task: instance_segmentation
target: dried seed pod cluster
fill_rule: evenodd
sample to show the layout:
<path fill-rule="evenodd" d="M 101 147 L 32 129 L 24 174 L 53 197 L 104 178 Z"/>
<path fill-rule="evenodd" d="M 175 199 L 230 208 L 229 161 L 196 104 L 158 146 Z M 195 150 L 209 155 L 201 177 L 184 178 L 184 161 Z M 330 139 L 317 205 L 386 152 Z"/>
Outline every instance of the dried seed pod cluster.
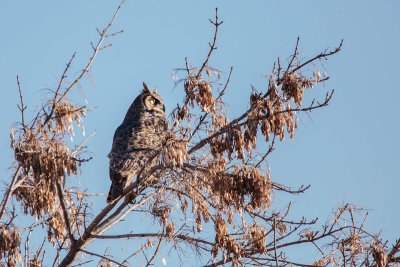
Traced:
<path fill-rule="evenodd" d="M 297 77 L 296 72 L 287 74 L 283 77 L 282 85 L 282 89 L 283 95 L 286 99 L 293 99 L 296 104 L 296 105 L 301 106 L 301 102 L 304 94 L 304 90 L 303 83 L 300 83 L 301 79 Z"/>
<path fill-rule="evenodd" d="M 376 262 L 376 266 L 378 267 L 382 267 L 387 266 L 389 261 L 388 262 L 388 257 L 384 249 L 380 246 L 376 244 L 372 247 L 373 255 L 373 257 Z"/>
<path fill-rule="evenodd" d="M 158 219 L 163 227 L 168 240 L 171 240 L 172 237 L 175 232 L 175 227 L 176 223 L 169 218 L 171 213 L 173 212 L 173 207 L 170 205 L 163 205 L 158 201 L 152 205 L 152 209 L 151 214 Z"/>
<path fill-rule="evenodd" d="M 0 227 L 0 259 L 5 259 L 7 263 L 7 266 L 15 267 L 18 262 L 22 262 L 20 253 L 21 237 L 20 233 L 13 227 L 11 228 L 8 226 L 4 225 Z"/>
<path fill-rule="evenodd" d="M 71 103 L 64 97 L 54 108 L 54 121 L 55 131 L 64 134 L 62 135 L 69 134 L 74 134 L 74 130 L 73 123 L 76 122 L 77 126 L 82 128 L 83 134 L 85 136 L 85 131 L 82 122 L 82 117 L 86 117 L 86 113 L 84 107 L 78 107 Z"/>
<path fill-rule="evenodd" d="M 160 219 L 162 224 L 165 225 L 167 224 L 167 221 L 169 217 L 169 215 L 173 210 L 172 206 L 170 205 L 161 205 L 163 206 L 158 205 L 154 205 L 152 208 L 152 214 Z"/>
<path fill-rule="evenodd" d="M 55 202 L 57 201 L 56 192 L 56 183 L 64 184 L 67 176 L 72 174 L 77 175 L 79 162 L 73 157 L 65 143 L 61 140 L 44 139 L 35 132 L 26 129 L 25 134 L 17 142 L 15 150 L 15 158 L 22 165 L 25 178 L 23 187 L 19 187 L 15 192 L 17 198 L 23 201 L 25 213 L 30 212 L 31 215 L 42 216 L 44 211 L 47 213 L 55 209 Z"/>
<path fill-rule="evenodd" d="M 264 253 L 266 244 L 267 236 L 265 227 L 260 225 L 255 225 L 248 228 L 248 240 L 247 244 L 252 244 L 254 245 L 250 246 L 254 253 L 255 252 L 260 253 Z"/>
<path fill-rule="evenodd" d="M 86 115 L 84 107 L 78 107 L 72 104 L 65 98 L 59 99 L 55 98 L 47 103 L 37 114 L 34 120 L 28 125 L 23 123 L 20 128 L 15 131 L 13 126 L 10 132 L 11 147 L 14 151 L 15 160 L 21 168 L 17 182 L 19 186 L 14 189 L 13 194 L 20 205 L 24 213 L 44 221 L 48 228 L 47 232 L 49 240 L 54 246 L 58 240 L 64 240 L 67 234 L 67 227 L 63 212 L 70 213 L 70 221 L 75 227 L 69 226 L 75 229 L 79 221 L 77 217 L 80 213 L 78 206 L 74 202 L 74 198 L 67 192 L 63 190 L 68 176 L 77 175 L 81 162 L 86 160 L 80 159 L 80 146 L 73 150 L 67 146 L 65 141 L 66 135 L 74 136 L 74 123 L 83 130 L 82 117 Z M 65 244 L 69 244 L 68 238 L 65 242 Z M 78 202 L 82 203 L 83 199 L 81 198 Z"/>
<path fill-rule="evenodd" d="M 168 166 L 172 168 L 178 167 L 182 167 L 184 162 L 188 160 L 189 160 L 189 155 L 187 152 L 187 142 L 183 140 L 179 140 L 176 135 L 175 133 L 169 133 L 169 136 L 167 136 L 165 144 L 162 149 L 161 158 L 162 164 Z"/>
<path fill-rule="evenodd" d="M 192 77 L 188 77 L 188 78 L 184 85 L 184 88 L 188 98 L 187 99 L 193 108 L 195 102 L 204 112 L 211 112 L 214 108 L 216 104 L 212 92 L 212 85 L 201 77 L 199 78 Z"/>
<path fill-rule="evenodd" d="M 233 171 L 230 173 L 222 172 L 224 173 L 215 173 L 211 171 L 205 178 L 210 184 L 209 188 L 215 203 L 224 203 L 228 207 L 234 207 L 237 211 L 243 206 L 249 206 L 249 208 L 254 209 L 269 208 L 271 203 L 271 186 L 269 174 L 263 175 L 253 166 L 249 171 L 246 166 L 233 166 Z M 209 169 L 212 170 L 213 163 L 209 163 Z"/>

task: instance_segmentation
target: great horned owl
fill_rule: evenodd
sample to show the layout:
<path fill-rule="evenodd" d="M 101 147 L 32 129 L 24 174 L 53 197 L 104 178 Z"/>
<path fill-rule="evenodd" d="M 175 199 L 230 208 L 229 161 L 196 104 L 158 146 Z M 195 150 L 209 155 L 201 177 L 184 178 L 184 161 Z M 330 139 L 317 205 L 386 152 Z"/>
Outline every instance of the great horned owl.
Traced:
<path fill-rule="evenodd" d="M 121 125 L 116 129 L 113 140 L 112 149 L 108 156 L 110 161 L 110 165 L 109 170 L 111 182 L 112 182 L 107 199 L 107 202 L 114 200 L 122 194 L 125 187 L 129 185 L 133 179 L 144 166 L 154 164 L 154 160 L 150 164 L 149 160 L 161 147 L 167 133 L 168 124 L 165 118 L 165 108 L 163 98 L 157 94 L 156 88 L 153 93 L 144 82 L 143 84 L 144 88 L 139 96 L 138 95 L 129 108 Z"/>

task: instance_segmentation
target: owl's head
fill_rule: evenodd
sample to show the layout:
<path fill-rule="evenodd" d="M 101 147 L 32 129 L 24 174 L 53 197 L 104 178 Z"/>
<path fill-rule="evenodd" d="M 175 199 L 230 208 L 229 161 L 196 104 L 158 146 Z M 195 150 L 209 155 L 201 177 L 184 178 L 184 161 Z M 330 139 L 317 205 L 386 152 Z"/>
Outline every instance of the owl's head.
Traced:
<path fill-rule="evenodd" d="M 147 85 L 143 82 L 143 87 L 144 87 L 140 96 L 142 107 L 147 111 L 154 112 L 159 114 L 163 116 L 165 116 L 165 110 L 164 101 L 162 97 L 157 93 L 157 89 L 155 88 L 153 92 L 151 91 Z"/>
<path fill-rule="evenodd" d="M 152 92 L 144 82 L 143 84 L 144 87 L 140 95 L 139 94 L 131 105 L 126 114 L 124 119 L 124 123 L 135 121 L 139 118 L 143 118 L 144 112 L 151 116 L 165 117 L 165 109 L 164 102 L 161 96 L 157 92 L 157 88 Z"/>

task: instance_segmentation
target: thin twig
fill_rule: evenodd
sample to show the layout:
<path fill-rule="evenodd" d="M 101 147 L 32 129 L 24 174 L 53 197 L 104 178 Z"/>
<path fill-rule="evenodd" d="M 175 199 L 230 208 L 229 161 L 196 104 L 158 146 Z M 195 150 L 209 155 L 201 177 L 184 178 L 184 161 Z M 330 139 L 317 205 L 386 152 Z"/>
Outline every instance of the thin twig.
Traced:
<path fill-rule="evenodd" d="M 220 95 L 216 98 L 216 102 L 217 101 L 224 95 L 228 85 L 230 81 L 233 70 L 233 66 L 232 66 L 229 73 L 227 80 L 224 86 L 224 87 L 219 94 Z"/>
<path fill-rule="evenodd" d="M 274 253 L 275 257 L 276 267 L 279 267 L 279 263 L 277 253 L 276 238 L 276 219 L 275 217 L 273 222 L 274 238 Z"/>
<path fill-rule="evenodd" d="M 283 110 L 275 113 L 273 114 L 276 115 L 283 113 L 294 112 L 304 112 L 309 111 L 323 107 L 328 105 L 333 95 L 334 91 L 333 89 L 330 93 L 327 93 L 326 97 L 323 103 L 320 103 L 314 107 L 312 103 L 308 108 L 296 108 Z M 314 104 L 314 101 L 313 102 Z"/>
<path fill-rule="evenodd" d="M 100 239 L 121 239 L 128 238 L 126 239 L 133 238 L 143 238 L 156 237 L 158 238 L 163 237 L 167 237 L 167 235 L 166 234 L 154 233 L 141 233 L 137 234 L 130 234 L 110 235 L 92 235 L 93 238 Z M 211 246 L 215 244 L 213 243 L 208 241 L 182 234 L 176 234 L 178 235 L 173 235 L 174 238 L 176 238 L 191 242 L 200 243 Z"/>
<path fill-rule="evenodd" d="M 73 194 L 85 196 L 107 196 L 107 194 L 103 193 L 92 193 L 80 192 L 72 191 L 68 190 L 68 193 Z"/>
<path fill-rule="evenodd" d="M 62 210 L 65 223 L 65 226 L 70 240 L 72 244 L 73 245 L 76 241 L 75 237 L 73 235 L 70 220 L 69 216 L 65 203 L 63 194 L 63 190 L 59 182 L 60 181 L 56 181 L 57 192 L 60 203 Z"/>
<path fill-rule="evenodd" d="M 96 253 L 81 249 L 80 251 L 90 255 L 98 257 L 107 261 L 113 262 L 114 263 L 118 265 L 119 266 L 126 267 L 120 263 L 116 261 L 101 255 Z"/>
<path fill-rule="evenodd" d="M 206 59 L 203 63 L 202 66 L 198 72 L 196 76 L 196 80 L 198 80 L 202 72 L 206 66 L 209 60 L 212 53 L 216 48 L 215 46 L 217 38 L 219 26 L 223 23 L 223 21 L 219 22 L 218 21 L 218 8 L 216 8 L 216 12 L 215 21 L 213 21 L 210 19 L 209 19 L 211 23 L 215 26 L 215 31 L 214 35 L 213 42 L 212 44 L 208 44 L 210 45 L 210 49 Z"/>
<path fill-rule="evenodd" d="M 148 248 L 146 245 L 143 245 L 140 249 L 129 256 L 122 262 L 122 264 L 127 263 L 128 263 L 127 261 L 131 258 L 137 255 L 141 252 Z"/>
<path fill-rule="evenodd" d="M 24 106 L 23 98 L 22 93 L 22 92 L 20 84 L 19 76 L 17 74 L 17 82 L 19 93 L 20 98 L 21 106 L 18 106 L 18 107 L 21 112 L 21 121 L 24 132 L 25 132 L 26 128 L 25 130 L 25 125 L 24 112 L 26 108 L 26 106 Z"/>
<path fill-rule="evenodd" d="M 290 62 L 289 63 L 285 73 L 288 73 L 289 70 L 292 65 L 295 58 L 297 57 L 298 53 L 298 49 L 300 38 L 299 36 L 297 39 L 295 50 Z"/>
<path fill-rule="evenodd" d="M 293 194 L 298 194 L 303 193 L 311 187 L 311 185 L 306 185 L 308 186 L 301 185 L 298 189 L 294 190 L 290 189 L 290 188 L 283 185 L 279 184 L 275 182 L 272 182 L 271 184 L 273 189 L 277 190 Z"/>
<path fill-rule="evenodd" d="M 114 22 L 122 6 L 126 0 L 122 0 L 122 1 L 118 7 L 107 27 L 101 32 L 101 36 L 90 59 L 86 66 L 82 71 L 80 75 L 75 79 L 58 100 L 57 103 L 59 103 L 69 92 L 77 83 L 81 80 L 85 73 L 87 73 L 95 58 L 100 50 L 102 43 L 107 36 L 107 33 L 110 28 Z"/>
<path fill-rule="evenodd" d="M 57 104 L 57 98 L 61 89 L 63 84 L 63 80 L 67 77 L 66 74 L 70 67 L 76 55 L 76 52 L 74 52 L 74 53 L 68 62 L 65 68 L 61 77 L 57 88 L 55 92 L 54 91 L 54 96 L 52 101 L 52 105 L 51 109 L 49 113 L 44 120 L 43 125 L 46 125 L 50 120 L 51 119 Z M 35 123 L 37 116 L 31 126 L 32 127 L 33 127 Z"/>
<path fill-rule="evenodd" d="M 394 263 L 394 259 L 396 254 L 400 249 L 400 239 L 398 239 L 396 243 L 393 247 L 392 249 L 388 255 L 389 260 L 393 261 Z"/>
<path fill-rule="evenodd" d="M 86 264 L 91 262 L 94 260 L 87 260 L 89 261 L 82 262 L 78 264 L 70 266 L 72 267 L 76 267 L 85 265 L 86 267 Z"/>
<path fill-rule="evenodd" d="M 266 152 L 260 160 L 255 166 L 255 168 L 258 168 L 260 165 L 265 159 L 274 149 L 274 145 L 276 137 L 275 133 L 274 136 L 270 146 L 269 147 L 268 151 Z"/>
<path fill-rule="evenodd" d="M 344 240 L 342 240 L 341 252 L 343 257 L 343 266 L 346 266 L 347 264 L 346 260 L 345 247 Z"/>
<path fill-rule="evenodd" d="M 159 241 L 155 251 L 152 256 L 152 258 L 147 262 L 146 267 L 150 266 L 151 262 L 154 260 L 160 249 L 161 243 L 163 239 L 163 237 L 162 235 L 159 239 Z M 165 226 L 163 230 L 164 232 L 165 228 Z"/>
<path fill-rule="evenodd" d="M 14 185 L 16 181 L 20 174 L 21 169 L 22 171 L 22 166 L 20 165 L 14 174 L 12 179 L 11 183 L 7 189 L 7 191 L 4 198 L 3 199 L 0 212 L 0 222 L 2 222 L 2 217 L 3 219 L 4 214 L 10 198 L 12 194 Z"/>
<path fill-rule="evenodd" d="M 110 34 L 109 34 L 105 36 L 106 38 L 118 35 L 119 34 L 124 32 L 124 30 L 120 30 L 120 31 Z"/>
<path fill-rule="evenodd" d="M 25 266 L 29 266 L 29 242 L 30 236 L 33 230 L 33 228 L 30 228 L 25 241 L 25 256 L 24 258 L 25 262 Z"/>
<path fill-rule="evenodd" d="M 337 53 L 341 50 L 343 43 L 343 39 L 342 39 L 338 47 L 336 48 L 332 51 L 322 53 L 307 61 L 290 71 L 290 73 L 293 73 L 302 68 L 306 65 L 316 60 L 321 58 L 325 58 L 329 56 L 333 55 Z"/>
<path fill-rule="evenodd" d="M 75 148 L 75 150 L 71 152 L 71 154 L 75 154 L 80 151 L 83 147 L 84 144 L 96 133 L 97 133 L 98 130 L 97 129 L 91 133 L 79 146 Z"/>

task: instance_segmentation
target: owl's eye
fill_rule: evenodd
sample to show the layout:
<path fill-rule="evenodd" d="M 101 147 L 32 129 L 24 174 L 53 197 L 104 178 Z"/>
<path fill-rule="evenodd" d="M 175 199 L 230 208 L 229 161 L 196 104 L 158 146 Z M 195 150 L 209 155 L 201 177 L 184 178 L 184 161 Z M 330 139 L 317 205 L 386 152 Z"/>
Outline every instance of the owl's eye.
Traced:
<path fill-rule="evenodd" d="M 154 98 L 150 98 L 149 102 L 153 105 L 157 104 L 156 103 L 156 99 Z"/>

